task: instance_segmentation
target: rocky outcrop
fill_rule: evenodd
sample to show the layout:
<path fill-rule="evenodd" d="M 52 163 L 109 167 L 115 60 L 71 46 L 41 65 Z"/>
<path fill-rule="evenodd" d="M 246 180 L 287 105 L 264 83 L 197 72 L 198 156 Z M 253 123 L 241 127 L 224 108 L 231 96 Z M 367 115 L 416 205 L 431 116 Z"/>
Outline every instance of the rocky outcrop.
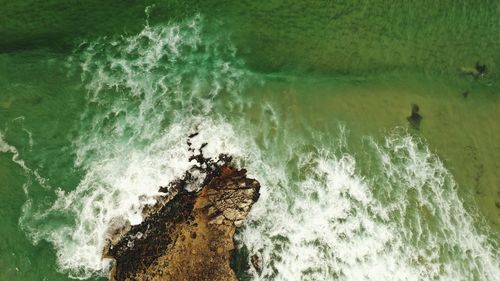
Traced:
<path fill-rule="evenodd" d="M 200 154 L 191 158 L 199 163 L 185 174 L 183 178 L 159 190 L 168 191 L 169 195 L 158 199 L 158 203 L 145 209 L 144 214 L 145 218 L 141 224 L 132 226 L 128 225 L 114 232 L 108 247 L 104 250 L 104 256 L 116 260 L 110 276 L 110 280 L 222 280 L 237 280 L 234 272 L 230 266 L 230 255 L 234 247 L 233 237 L 236 229 L 243 223 L 253 204 L 258 198 L 260 186 L 257 180 L 246 178 L 246 171 L 233 168 L 230 164 L 231 158 L 222 154 L 217 161 L 203 157 L 200 147 Z M 186 187 L 191 184 L 200 184 L 201 190 L 189 192 Z M 201 171 L 205 176 L 203 180 L 196 179 L 193 175 L 197 171 Z"/>

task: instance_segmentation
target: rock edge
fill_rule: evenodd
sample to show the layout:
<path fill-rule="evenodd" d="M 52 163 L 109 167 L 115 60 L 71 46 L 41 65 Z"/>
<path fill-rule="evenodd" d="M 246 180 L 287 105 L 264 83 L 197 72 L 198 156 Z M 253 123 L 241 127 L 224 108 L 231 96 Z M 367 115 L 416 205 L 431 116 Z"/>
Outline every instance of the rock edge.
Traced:
<path fill-rule="evenodd" d="M 238 170 L 230 165 L 231 157 L 221 154 L 217 161 L 203 157 L 200 147 L 200 154 L 191 158 L 197 161 L 199 165 L 190 169 L 201 170 L 206 175 L 201 184 L 202 188 L 194 192 L 187 191 L 186 186 L 193 183 L 201 183 L 193 180 L 192 171 L 187 171 L 183 178 L 172 183 L 167 187 L 161 187 L 159 191 L 168 192 L 168 196 L 160 197 L 155 205 L 145 208 L 143 223 L 133 226 L 127 225 L 118 230 L 114 231 L 108 246 L 104 250 L 103 257 L 115 259 L 114 265 L 110 275 L 110 280 L 221 280 L 238 280 L 230 265 L 231 252 L 234 248 L 233 236 L 237 228 L 242 225 L 253 204 L 259 197 L 260 184 L 254 179 L 246 178 L 246 169 Z"/>

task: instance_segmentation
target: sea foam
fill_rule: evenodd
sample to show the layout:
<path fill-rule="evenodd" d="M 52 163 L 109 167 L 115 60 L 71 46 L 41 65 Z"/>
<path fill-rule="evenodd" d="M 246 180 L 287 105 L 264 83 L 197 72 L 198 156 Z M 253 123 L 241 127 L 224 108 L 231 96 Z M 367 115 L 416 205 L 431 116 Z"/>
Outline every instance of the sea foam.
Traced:
<path fill-rule="evenodd" d="M 80 134 L 73 140 L 73 150 L 76 156 L 75 166 L 85 172 L 79 183 L 71 192 L 57 191 L 57 198 L 49 209 L 38 209 L 28 200 L 23 209 L 21 224 L 35 242 L 46 240 L 53 244 L 56 250 L 59 269 L 73 278 L 85 279 L 95 275 L 106 275 L 111 261 L 102 258 L 102 252 L 107 240 L 109 227 L 124 223 L 139 224 L 142 219 L 142 210 L 145 205 L 154 203 L 160 186 L 164 186 L 180 176 L 195 163 L 189 161 L 190 152 L 186 142 L 189 134 L 198 133 L 191 141 L 193 147 L 198 148 L 207 143 L 203 150 L 205 157 L 217 157 L 221 152 L 242 158 L 243 149 L 233 128 L 222 116 L 208 115 L 213 104 L 212 100 L 220 94 L 234 94 L 238 92 L 243 81 L 240 65 L 230 44 L 224 44 L 221 34 L 216 41 L 202 32 L 203 20 L 199 15 L 191 19 L 179 23 L 157 26 L 146 25 L 142 31 L 133 36 L 111 39 L 105 38 L 83 44 L 70 59 L 70 65 L 79 67 L 88 92 L 88 103 L 81 117 Z M 40 227 L 41 222 L 57 218 L 67 223 L 55 224 L 49 227 Z"/>
<path fill-rule="evenodd" d="M 73 142 L 77 168 L 85 172 L 80 183 L 69 192 L 58 191 L 56 201 L 47 209 L 36 209 L 28 200 L 23 211 L 22 226 L 36 242 L 43 239 L 52 243 L 56 250 L 59 269 L 74 278 L 85 279 L 95 275 L 106 275 L 110 263 L 101 257 L 110 225 L 126 221 L 132 224 L 140 223 L 143 205 L 153 203 L 159 187 L 178 177 L 194 163 L 188 161 L 190 153 L 186 142 L 188 134 L 200 132 L 193 140 L 193 146 L 199 147 L 206 142 L 204 154 L 212 158 L 221 153 L 230 153 L 262 184 L 261 197 L 254 206 L 247 222 L 237 237 L 238 244 L 261 256 L 263 263 L 262 274 L 250 269 L 253 280 L 492 280 L 499 275 L 498 252 L 474 226 L 473 219 L 465 210 L 456 192 L 456 182 L 437 157 L 423 143 L 405 132 L 388 136 L 384 142 L 371 141 L 369 145 L 375 170 L 368 174 L 360 170 L 357 157 L 344 149 L 349 140 L 346 133 L 330 144 L 328 136 L 313 139 L 306 149 L 288 129 L 277 108 L 269 102 L 262 108 L 271 115 L 265 126 L 253 126 L 237 113 L 230 119 L 214 112 L 214 108 L 220 101 L 229 101 L 227 108 L 238 105 L 245 82 L 252 74 L 246 71 L 226 37 L 205 32 L 203 17 L 197 16 L 191 19 L 167 25 L 153 26 L 147 25 L 136 35 L 102 39 L 83 44 L 70 61 L 70 65 L 78 65 L 89 94 L 87 107 L 81 117 L 80 135 Z M 37 226 L 52 217 L 64 217 L 68 222 L 42 228 Z M 0 139 L 0 150 L 16 155 L 16 151 Z M 255 135 L 263 135 L 263 144 L 257 145 Z M 282 137 L 273 140 L 275 133 Z"/>
<path fill-rule="evenodd" d="M 486 236 L 474 226 L 473 217 L 465 210 L 456 190 L 456 183 L 437 156 L 432 153 L 422 141 L 399 130 L 380 143 L 371 140 L 369 144 L 374 170 L 366 175 L 357 166 L 357 159 L 347 152 L 345 145 L 348 141 L 346 134 L 330 144 L 318 142 L 317 149 L 299 161 L 294 160 L 294 153 L 301 148 L 289 142 L 291 153 L 281 159 L 282 163 L 291 161 L 296 165 L 293 171 L 302 171 L 304 180 L 293 180 L 292 171 L 283 168 L 266 166 L 261 163 L 250 165 L 249 170 L 264 169 L 277 172 L 267 176 L 259 170 L 257 178 L 266 189 L 266 194 L 255 204 L 249 220 L 237 237 L 240 246 L 246 245 L 251 254 L 258 254 L 263 262 L 262 274 L 251 268 L 250 272 L 255 280 L 494 280 L 499 274 L 499 253 Z"/>

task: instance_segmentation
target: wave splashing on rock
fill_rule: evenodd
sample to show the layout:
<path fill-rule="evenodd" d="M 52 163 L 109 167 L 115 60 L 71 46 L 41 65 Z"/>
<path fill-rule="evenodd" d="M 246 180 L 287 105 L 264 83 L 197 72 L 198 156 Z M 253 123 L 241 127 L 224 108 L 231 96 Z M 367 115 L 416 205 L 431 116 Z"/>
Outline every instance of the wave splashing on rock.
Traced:
<path fill-rule="evenodd" d="M 198 136 L 192 139 L 192 145 L 199 148 L 204 141 L 209 144 L 203 149 L 206 157 L 216 157 L 221 153 L 227 153 L 235 157 L 241 157 L 244 151 L 239 137 L 235 134 L 233 126 L 221 118 L 210 114 L 214 98 L 222 94 L 232 95 L 238 92 L 244 83 L 245 71 L 241 70 L 241 62 L 236 59 L 234 49 L 220 32 L 213 36 L 205 31 L 202 17 L 196 16 L 182 22 L 156 26 L 147 25 L 137 35 L 111 38 L 105 38 L 82 44 L 69 61 L 70 67 L 82 73 L 82 79 L 88 90 L 88 104 L 81 118 L 80 133 L 73 142 L 73 152 L 76 156 L 75 168 L 84 173 L 79 184 L 71 192 L 57 191 L 57 200 L 48 208 L 45 202 L 37 202 L 34 197 L 25 204 L 20 224 L 36 243 L 43 239 L 53 244 L 56 250 L 59 269 L 73 278 L 85 279 L 95 275 L 106 276 L 110 266 L 109 260 L 102 260 L 102 252 L 108 238 L 108 228 L 112 225 L 116 228 L 125 223 L 135 225 L 141 223 L 143 206 L 154 204 L 161 193 L 157 188 L 183 176 L 184 172 L 193 166 L 193 160 L 188 159 L 192 153 L 186 143 L 187 136 L 194 131 L 200 132 Z M 47 225 L 42 222 L 55 217 L 61 224 Z"/>

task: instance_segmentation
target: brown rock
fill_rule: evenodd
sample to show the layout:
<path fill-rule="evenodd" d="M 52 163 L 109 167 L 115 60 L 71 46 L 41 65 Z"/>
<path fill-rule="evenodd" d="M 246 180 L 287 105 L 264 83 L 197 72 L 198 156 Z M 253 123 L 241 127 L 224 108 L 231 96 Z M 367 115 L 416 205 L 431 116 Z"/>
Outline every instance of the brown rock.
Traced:
<path fill-rule="evenodd" d="M 258 255 L 256 254 L 255 254 L 251 256 L 251 263 L 252 265 L 259 274 L 263 273 L 262 272 L 262 262 Z"/>
<path fill-rule="evenodd" d="M 215 162 L 211 161 L 210 172 L 204 182 L 208 183 L 199 192 L 189 192 L 183 188 L 188 180 L 182 179 L 169 187 L 171 191 L 170 195 L 160 198 L 158 203 L 145 209 L 145 220 L 140 224 L 129 227 L 124 231 L 113 230 L 120 235 L 110 240 L 110 244 L 104 252 L 106 257 L 112 258 L 116 261 L 109 280 L 199 280 L 222 281 L 237 280 L 234 272 L 229 265 L 230 251 L 234 249 L 233 237 L 236 229 L 242 224 L 254 202 L 258 199 L 260 186 L 256 180 L 246 178 L 246 170 L 237 170 L 228 165 L 228 161 Z M 208 161 L 203 158 L 197 158 L 201 161 Z"/>

